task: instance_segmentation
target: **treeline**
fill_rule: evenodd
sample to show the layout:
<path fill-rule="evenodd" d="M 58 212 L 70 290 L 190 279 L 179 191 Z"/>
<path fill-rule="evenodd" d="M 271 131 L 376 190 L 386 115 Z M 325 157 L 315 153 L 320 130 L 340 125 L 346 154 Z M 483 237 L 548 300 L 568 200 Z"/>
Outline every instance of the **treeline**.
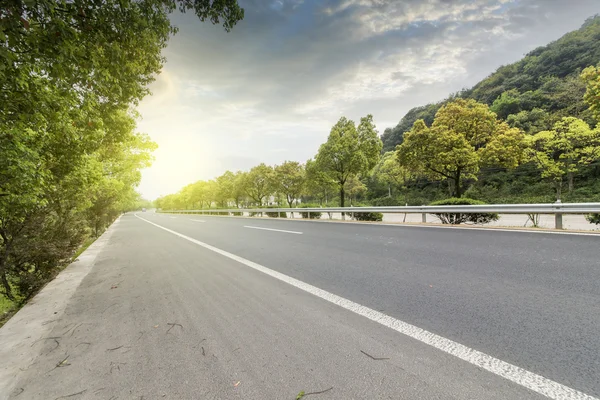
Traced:
<path fill-rule="evenodd" d="M 0 295 L 16 302 L 24 301 L 58 271 L 87 238 L 99 235 L 121 212 L 137 208 L 141 199 L 135 189 L 140 180 L 140 170 L 150 165 L 155 144 L 146 135 L 136 132 L 136 114 L 133 107 L 148 93 L 148 85 L 160 70 L 164 61 L 160 53 L 175 30 L 168 16 L 179 4 L 182 11 L 192 8 L 201 19 L 209 18 L 213 23 L 223 21 L 227 30 L 244 15 L 234 0 L 224 1 L 212 6 L 208 3 L 167 0 L 136 2 L 79 0 L 74 2 L 57 2 L 53 0 L 15 1 L 4 3 L 0 14 Z"/>
<path fill-rule="evenodd" d="M 371 116 L 363 117 L 358 125 L 343 117 L 333 126 L 326 142 L 321 145 L 315 157 L 304 164 L 290 160 L 273 167 L 261 164 L 245 172 L 226 172 L 214 180 L 197 182 L 187 186 L 178 193 L 159 198 L 154 202 L 157 207 L 168 210 L 199 209 L 211 207 L 281 205 L 291 206 L 309 203 L 344 205 L 348 199 L 351 205 L 361 205 L 362 200 L 374 205 L 423 204 L 422 198 L 409 198 L 410 188 L 420 181 L 445 183 L 447 191 L 446 197 L 460 198 L 470 190 L 484 168 L 493 168 L 509 171 L 523 165 L 529 165 L 535 169 L 538 180 L 543 180 L 553 187 L 556 198 L 560 199 L 565 185 L 572 192 L 576 172 L 600 161 L 600 127 L 594 129 L 584 120 L 574 117 L 563 117 L 549 129 L 532 135 L 503 121 L 489 106 L 471 99 L 457 99 L 441 106 L 430 125 L 421 119 L 415 122 L 395 151 L 381 153 L 383 145 L 378 136 Z M 594 118 L 600 117 L 600 70 L 594 67 L 586 68 L 580 78 L 587 87 L 585 99 Z M 376 199 L 369 187 L 387 187 L 387 195 Z"/>

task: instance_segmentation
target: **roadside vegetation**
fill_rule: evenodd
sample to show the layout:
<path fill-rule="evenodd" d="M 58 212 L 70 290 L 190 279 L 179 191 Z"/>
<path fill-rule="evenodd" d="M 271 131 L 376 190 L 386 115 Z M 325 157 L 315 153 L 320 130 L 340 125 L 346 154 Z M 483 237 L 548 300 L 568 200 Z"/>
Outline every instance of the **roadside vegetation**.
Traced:
<path fill-rule="evenodd" d="M 472 88 L 453 95 L 441 102 L 411 109 L 395 127 L 388 129 L 379 137 L 371 114 L 361 119 L 358 124 L 343 117 L 332 127 L 326 142 L 321 145 L 316 155 L 304 163 L 289 161 L 273 166 L 261 164 L 247 171 L 228 172 L 213 180 L 195 182 L 170 195 L 157 199 L 154 205 L 165 210 L 174 210 L 275 205 L 283 207 L 330 206 L 519 203 L 577 202 L 600 201 L 600 125 L 600 59 L 600 17 L 596 16 L 587 20 L 581 28 L 544 47 L 538 48 L 516 63 L 502 67 Z M 493 215 L 473 216 L 477 223 L 485 223 L 498 218 Z M 448 222 L 473 222 L 465 216 L 450 216 Z M 600 216 L 588 216 L 591 223 L 600 223 Z M 379 216 L 365 216 L 358 217 L 373 220 Z"/>
<path fill-rule="evenodd" d="M 2 5 L 0 16 L 0 319 L 24 303 L 80 251 L 103 231 L 122 212 L 146 206 L 135 189 L 141 179 L 140 170 L 150 165 L 155 144 L 144 134 L 137 132 L 135 107 L 148 92 L 148 87 L 165 62 L 160 53 L 176 30 L 169 20 L 169 14 L 177 8 L 183 11 L 192 10 L 200 19 L 222 24 L 229 31 L 244 15 L 235 0 L 212 2 L 200 1 L 150 0 L 142 2 L 81 0 L 70 2 L 47 0 L 13 0 Z"/>

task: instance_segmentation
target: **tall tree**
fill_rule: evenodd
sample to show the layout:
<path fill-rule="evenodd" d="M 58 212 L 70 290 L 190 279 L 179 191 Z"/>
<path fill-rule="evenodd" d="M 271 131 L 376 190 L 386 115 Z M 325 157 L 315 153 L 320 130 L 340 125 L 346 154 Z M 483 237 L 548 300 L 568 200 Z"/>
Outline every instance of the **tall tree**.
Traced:
<path fill-rule="evenodd" d="M 273 182 L 276 189 L 280 194 L 284 195 L 289 206 L 291 208 L 295 200 L 299 199 L 305 187 L 306 181 L 306 172 L 304 166 L 298 162 L 292 161 L 286 161 L 282 164 L 274 167 L 274 177 Z"/>
<path fill-rule="evenodd" d="M 244 184 L 245 193 L 261 207 L 265 198 L 274 192 L 272 185 L 273 168 L 262 163 L 254 167 L 245 175 Z"/>
<path fill-rule="evenodd" d="M 464 179 L 477 179 L 477 173 L 482 165 L 496 165 L 508 168 L 515 168 L 525 157 L 525 144 L 523 132 L 515 128 L 509 128 L 507 124 L 497 120 L 496 114 L 489 110 L 488 106 L 475 101 L 459 99 L 445 105 L 438 112 L 431 127 L 427 127 L 423 120 L 416 121 L 410 132 L 406 133 L 402 145 L 398 146 L 398 161 L 413 173 L 423 175 L 433 180 L 447 179 L 452 182 L 452 196 L 462 197 L 462 184 Z"/>
<path fill-rule="evenodd" d="M 600 129 L 592 130 L 586 122 L 573 117 L 566 117 L 555 124 L 553 130 L 539 132 L 531 138 L 532 146 L 530 154 L 540 170 L 543 178 L 547 178 L 555 184 L 557 199 L 561 198 L 564 175 L 568 178 L 568 190 L 573 191 L 573 175 L 581 167 L 600 159 Z"/>
<path fill-rule="evenodd" d="M 345 200 L 345 185 L 348 179 L 361 173 L 366 174 L 377 164 L 383 143 L 379 138 L 371 115 L 362 118 L 357 129 L 354 122 L 343 117 L 333 126 L 327 141 L 320 146 L 316 159 L 317 166 L 337 184 L 340 197 L 340 205 L 344 208 Z"/>

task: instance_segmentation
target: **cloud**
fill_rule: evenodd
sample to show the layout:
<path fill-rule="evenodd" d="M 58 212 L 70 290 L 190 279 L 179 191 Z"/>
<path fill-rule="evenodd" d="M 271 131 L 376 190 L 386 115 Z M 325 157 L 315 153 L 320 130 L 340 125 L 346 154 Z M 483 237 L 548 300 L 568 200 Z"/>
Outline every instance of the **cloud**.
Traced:
<path fill-rule="evenodd" d="M 216 26 L 198 22 L 193 15 L 173 14 L 173 21 L 180 29 L 165 51 L 167 63 L 163 72 L 151 88 L 155 95 L 142 101 L 140 109 L 144 119 L 140 126 L 162 146 L 175 152 L 173 143 L 185 138 L 188 147 L 205 149 L 204 158 L 191 163 L 183 158 L 194 156 L 185 152 L 167 163 L 165 155 L 158 154 L 155 166 L 145 172 L 141 190 L 149 197 L 178 190 L 179 180 L 155 181 L 156 171 L 173 162 L 187 163 L 187 170 L 177 174 L 187 183 L 200 179 L 208 179 L 236 166 L 228 166 L 226 160 L 249 159 L 273 164 L 283 161 L 283 157 L 303 161 L 313 156 L 335 122 L 343 115 L 355 120 L 372 113 L 380 131 L 396 123 L 410 108 L 446 97 L 449 93 L 471 86 L 501 65 L 515 61 L 529 51 L 579 27 L 586 18 L 600 11 L 597 0 L 581 0 L 575 3 L 558 0 L 413 0 L 395 1 L 373 0 L 277 0 L 273 1 L 241 0 L 247 16 L 229 34 Z"/>

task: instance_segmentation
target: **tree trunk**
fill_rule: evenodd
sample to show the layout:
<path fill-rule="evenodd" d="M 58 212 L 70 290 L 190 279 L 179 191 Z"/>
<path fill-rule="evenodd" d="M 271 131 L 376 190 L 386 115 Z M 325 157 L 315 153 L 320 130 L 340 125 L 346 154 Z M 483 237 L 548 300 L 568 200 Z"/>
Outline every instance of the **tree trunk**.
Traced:
<path fill-rule="evenodd" d="M 561 200 L 562 190 L 562 180 L 560 180 L 556 182 L 556 188 L 557 200 Z"/>
<path fill-rule="evenodd" d="M 568 175 L 568 191 L 570 194 L 573 190 L 574 186 L 574 174 L 573 172 L 569 172 Z"/>
<path fill-rule="evenodd" d="M 391 192 L 391 185 L 389 185 L 388 188 L 388 197 L 392 198 L 390 197 L 392 197 Z"/>
<path fill-rule="evenodd" d="M 340 207 L 344 207 L 345 197 L 345 193 L 344 186 L 343 183 L 340 187 Z M 342 219 L 345 219 L 345 213 L 343 212 L 341 213 Z"/>
<path fill-rule="evenodd" d="M 454 179 L 455 187 L 455 195 L 458 199 L 459 198 L 462 196 L 460 182 L 461 170 L 459 169 L 461 168 L 457 169 L 456 174 Z"/>

